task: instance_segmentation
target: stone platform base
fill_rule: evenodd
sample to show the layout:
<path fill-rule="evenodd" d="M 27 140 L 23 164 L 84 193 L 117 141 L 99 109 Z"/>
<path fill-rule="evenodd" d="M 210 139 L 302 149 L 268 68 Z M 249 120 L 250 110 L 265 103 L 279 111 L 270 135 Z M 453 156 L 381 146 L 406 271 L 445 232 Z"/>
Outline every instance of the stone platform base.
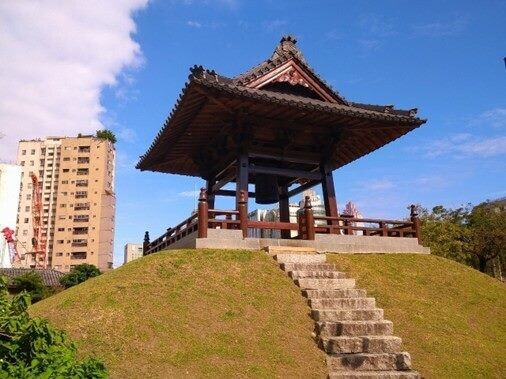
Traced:
<path fill-rule="evenodd" d="M 241 230 L 208 229 L 208 238 L 202 239 L 197 237 L 197 232 L 193 233 L 183 238 L 170 246 L 169 249 L 192 248 L 214 248 L 258 250 L 273 246 L 278 246 L 300 248 L 321 252 L 344 253 L 349 253 L 353 254 L 362 253 L 412 253 L 429 254 L 431 249 L 419 245 L 417 239 L 413 238 L 386 237 L 372 236 L 342 235 L 333 235 L 317 234 L 314 241 L 290 239 L 248 238 L 243 238 Z"/>

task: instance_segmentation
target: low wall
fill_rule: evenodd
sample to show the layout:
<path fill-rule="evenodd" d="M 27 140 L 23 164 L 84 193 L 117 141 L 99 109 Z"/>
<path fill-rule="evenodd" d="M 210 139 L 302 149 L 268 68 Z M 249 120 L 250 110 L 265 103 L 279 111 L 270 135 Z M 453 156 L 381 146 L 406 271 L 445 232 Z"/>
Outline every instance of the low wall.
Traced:
<path fill-rule="evenodd" d="M 170 246 L 171 249 L 187 247 L 206 248 L 241 249 L 258 250 L 270 246 L 305 247 L 315 249 L 319 252 L 349 253 L 353 254 L 360 253 L 419 253 L 426 254 L 430 253 L 430 249 L 419 245 L 416 238 L 385 237 L 375 236 L 341 235 L 317 234 L 315 241 L 288 239 L 246 238 L 242 238 L 242 230 L 208 229 L 208 237 L 204 239 L 196 238 L 196 233 L 190 235 L 175 244 Z M 186 245 L 175 247 L 176 244 L 181 242 Z M 194 239 L 189 240 L 190 237 Z"/>

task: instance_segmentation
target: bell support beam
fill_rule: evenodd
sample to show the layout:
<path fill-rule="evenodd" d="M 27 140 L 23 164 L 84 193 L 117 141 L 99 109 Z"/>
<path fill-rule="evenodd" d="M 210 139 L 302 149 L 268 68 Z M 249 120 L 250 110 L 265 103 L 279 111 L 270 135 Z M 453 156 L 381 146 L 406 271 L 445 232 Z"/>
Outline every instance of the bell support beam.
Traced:
<path fill-rule="evenodd" d="M 321 175 L 319 173 L 315 172 L 299 170 L 290 169 L 273 167 L 269 167 L 254 165 L 250 165 L 249 171 L 253 174 L 264 174 L 280 176 L 288 177 L 293 178 L 301 178 L 308 179 L 317 180 L 321 179 Z"/>

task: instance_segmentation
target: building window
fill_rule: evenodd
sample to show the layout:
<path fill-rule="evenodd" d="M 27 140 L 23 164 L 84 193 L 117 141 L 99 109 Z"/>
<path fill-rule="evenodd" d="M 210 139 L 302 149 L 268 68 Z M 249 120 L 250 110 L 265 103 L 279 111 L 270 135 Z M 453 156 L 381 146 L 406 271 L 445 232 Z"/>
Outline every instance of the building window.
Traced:
<path fill-rule="evenodd" d="M 26 155 L 26 150 L 22 150 L 21 154 L 22 152 L 22 155 Z"/>
<path fill-rule="evenodd" d="M 60 204 L 60 208 L 65 208 L 66 206 L 66 204 Z"/>
<path fill-rule="evenodd" d="M 60 232 L 65 231 L 65 228 L 58 228 L 57 230 Z"/>
<path fill-rule="evenodd" d="M 65 157 L 64 156 L 63 161 L 70 161 L 70 157 Z"/>
<path fill-rule="evenodd" d="M 25 218 L 24 221 L 24 223 L 29 223 L 29 219 L 27 218 Z"/>
<path fill-rule="evenodd" d="M 31 155 L 35 155 L 35 149 L 32 149 L 31 151 Z"/>
<path fill-rule="evenodd" d="M 31 200 L 31 194 L 27 194 L 26 196 L 26 200 Z"/>
<path fill-rule="evenodd" d="M 57 240 L 58 245 L 59 244 L 63 244 L 64 242 L 64 240 Z"/>
<path fill-rule="evenodd" d="M 28 234 L 28 230 L 24 229 L 26 230 L 23 230 L 22 234 L 24 235 L 22 236 L 27 236 Z"/>
<path fill-rule="evenodd" d="M 64 184 L 68 184 L 68 180 L 65 180 L 60 183 Z"/>
<path fill-rule="evenodd" d="M 63 169 L 63 173 L 68 173 L 69 171 L 69 169 Z"/>
<path fill-rule="evenodd" d="M 30 206 L 25 206 L 25 212 L 29 212 L 30 210 Z"/>
<path fill-rule="evenodd" d="M 56 256 L 59 257 L 63 256 L 63 253 L 56 253 Z"/>
<path fill-rule="evenodd" d="M 34 166 L 34 161 L 32 161 L 34 160 L 30 161 L 30 166 Z"/>
<path fill-rule="evenodd" d="M 20 164 L 22 166 L 26 165 L 25 164 L 25 161 L 21 161 Z"/>

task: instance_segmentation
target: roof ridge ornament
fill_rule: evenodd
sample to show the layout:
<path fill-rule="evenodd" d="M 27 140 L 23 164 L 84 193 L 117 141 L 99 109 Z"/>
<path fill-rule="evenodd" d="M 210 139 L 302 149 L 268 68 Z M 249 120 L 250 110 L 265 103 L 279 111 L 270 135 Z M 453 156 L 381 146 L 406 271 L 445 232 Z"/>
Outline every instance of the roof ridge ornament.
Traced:
<path fill-rule="evenodd" d="M 283 57 L 288 55 L 296 58 L 302 62 L 306 63 L 305 59 L 302 53 L 296 45 L 297 39 L 291 35 L 286 35 L 281 38 L 280 42 L 277 46 L 270 59 L 272 61 Z"/>

